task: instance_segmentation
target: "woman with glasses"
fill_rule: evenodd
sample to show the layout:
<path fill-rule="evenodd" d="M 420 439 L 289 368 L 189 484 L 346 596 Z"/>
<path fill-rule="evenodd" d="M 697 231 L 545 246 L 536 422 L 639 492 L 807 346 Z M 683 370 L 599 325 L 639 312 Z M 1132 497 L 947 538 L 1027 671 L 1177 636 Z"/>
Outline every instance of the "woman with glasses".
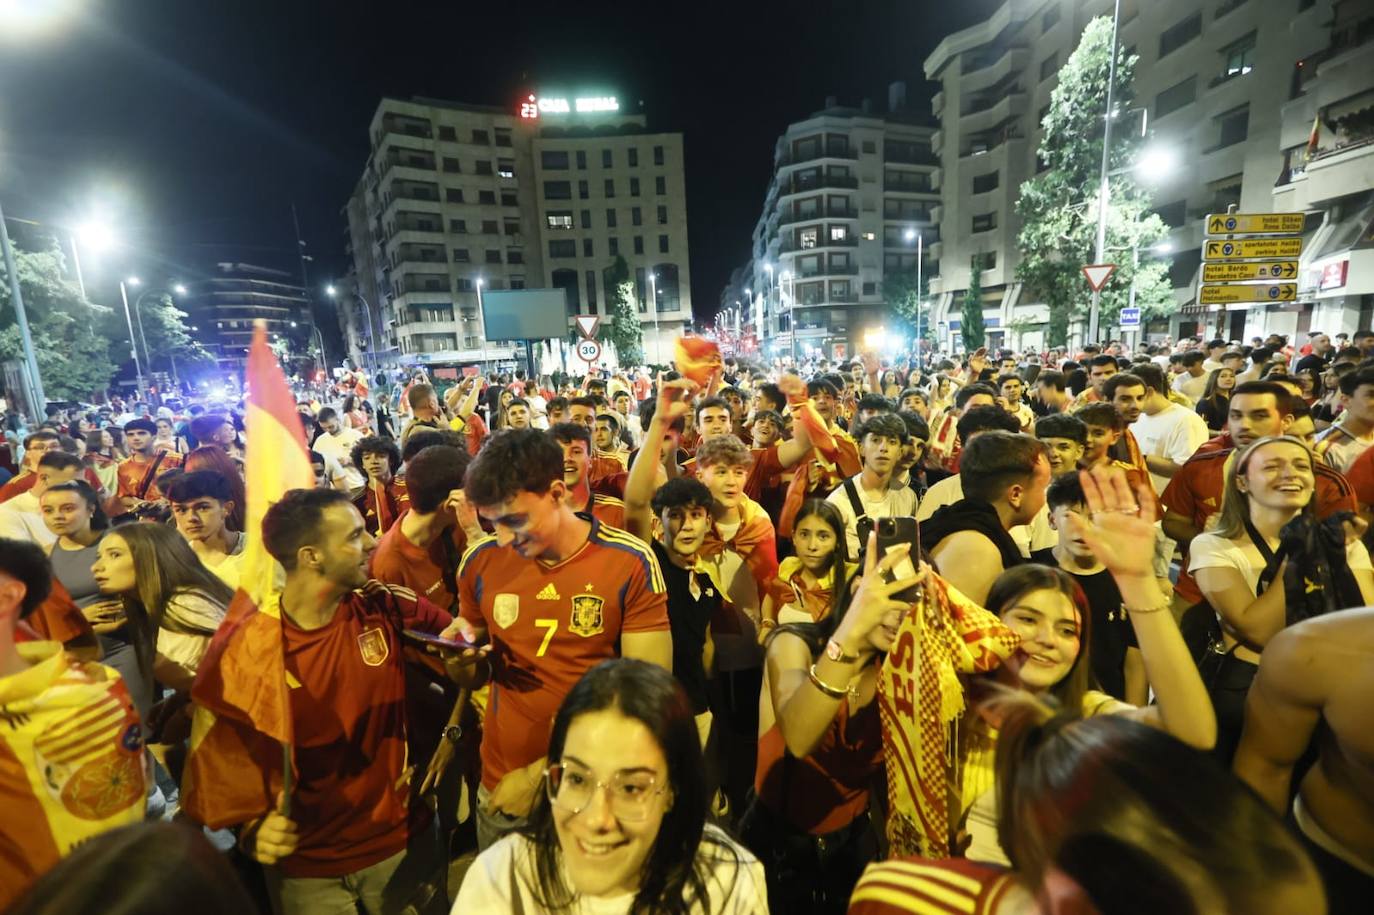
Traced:
<path fill-rule="evenodd" d="M 707 797 L 699 737 L 689 702 L 668 670 L 634 659 L 616 659 L 596 665 L 571 690 L 554 720 L 543 787 L 525 828 L 498 841 L 478 857 L 464 879 L 452 912 L 646 913 L 743 915 L 768 912 L 762 867 L 756 859 L 717 828 L 705 824 Z"/>

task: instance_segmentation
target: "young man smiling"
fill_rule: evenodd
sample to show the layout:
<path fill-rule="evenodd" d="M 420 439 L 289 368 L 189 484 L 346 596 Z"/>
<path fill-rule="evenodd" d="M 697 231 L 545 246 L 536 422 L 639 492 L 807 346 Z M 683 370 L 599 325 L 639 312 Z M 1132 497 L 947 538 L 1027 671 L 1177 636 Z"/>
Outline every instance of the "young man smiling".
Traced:
<path fill-rule="evenodd" d="M 591 490 L 591 476 L 593 469 L 593 438 L 582 425 L 574 423 L 559 423 L 549 429 L 548 433 L 561 448 L 563 453 L 563 478 L 568 494 L 568 504 L 574 512 L 591 514 L 603 524 L 616 528 L 624 527 L 625 515 L 624 503 L 621 499 Z"/>

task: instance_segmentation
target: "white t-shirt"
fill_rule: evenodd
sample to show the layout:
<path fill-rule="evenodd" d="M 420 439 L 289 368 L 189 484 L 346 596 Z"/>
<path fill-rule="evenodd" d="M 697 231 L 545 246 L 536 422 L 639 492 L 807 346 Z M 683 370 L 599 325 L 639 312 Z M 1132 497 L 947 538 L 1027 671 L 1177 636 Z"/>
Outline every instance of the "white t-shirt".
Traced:
<path fill-rule="evenodd" d="M 1342 423 L 1338 422 L 1318 435 L 1318 451 L 1329 466 L 1343 474 L 1347 473 L 1357 458 L 1374 443 L 1374 437 L 1366 439 L 1359 438 L 1348 432 Z"/>
<path fill-rule="evenodd" d="M 1170 401 L 1166 408 L 1152 416 L 1142 413 L 1130 428 L 1136 439 L 1142 455 L 1165 458 L 1182 466 L 1210 436 L 1205 422 L 1197 413 Z M 1169 477 L 1151 473 L 1152 481 L 1157 493 L 1162 493 L 1169 482 Z"/>
<path fill-rule="evenodd" d="M 453 915 L 476 913 L 499 915 L 538 915 L 546 910 L 538 902 L 532 841 L 517 833 L 504 837 L 478 856 L 466 874 L 451 911 Z M 697 855 L 699 862 L 709 855 L 708 907 L 693 907 L 693 915 L 767 915 L 769 910 L 763 866 L 750 852 L 730 839 L 716 827 L 707 824 Z M 634 898 L 632 893 L 614 897 L 576 897 L 567 911 L 568 915 L 622 915 L 629 912 Z"/>
<path fill-rule="evenodd" d="M 1189 548 L 1189 572 L 1194 574 L 1201 569 L 1214 568 L 1233 568 L 1242 574 L 1252 594 L 1256 594 L 1259 580 L 1266 564 L 1261 552 L 1247 536 L 1242 544 L 1214 533 L 1203 533 L 1192 539 Z M 1346 551 L 1348 567 L 1353 570 L 1371 570 L 1374 566 L 1364 545 L 1359 540 L 1347 545 Z"/>
<path fill-rule="evenodd" d="M 1195 377 L 1186 372 L 1177 375 L 1172 386 L 1174 390 L 1186 396 L 1195 404 L 1199 402 L 1205 390 L 1208 376 L 1205 374 Z"/>
<path fill-rule="evenodd" d="M 867 490 L 861 483 L 862 473 L 851 479 L 868 518 L 873 519 L 907 516 L 914 516 L 917 500 L 915 491 L 909 487 L 887 488 L 877 493 Z M 857 522 L 858 516 L 842 482 L 825 499 L 839 511 L 844 520 L 849 558 L 858 557 L 861 547 L 857 532 Z"/>
<path fill-rule="evenodd" d="M 1058 534 L 1050 525 L 1048 507 L 1043 507 L 1030 524 L 1013 526 L 1008 532 L 1024 558 L 1030 559 L 1032 552 L 1055 547 L 1058 543 Z M 953 504 L 963 499 L 961 478 L 957 474 L 939 481 L 930 487 L 916 509 L 915 516 L 918 522 L 929 519 L 939 508 Z"/>
<path fill-rule="evenodd" d="M 39 500 L 31 490 L 20 494 L 0 505 L 0 538 L 34 542 L 46 550 L 56 543 L 57 536 L 48 530 L 42 519 Z"/>
<path fill-rule="evenodd" d="M 337 488 L 347 491 L 359 490 L 366 482 L 360 469 L 352 467 L 351 448 L 364 437 L 358 429 L 342 428 L 338 434 L 325 433 L 316 439 L 313 449 L 328 459 L 332 456 L 339 466 L 340 479 L 334 483 Z M 334 480 L 331 467 L 331 480 Z"/>

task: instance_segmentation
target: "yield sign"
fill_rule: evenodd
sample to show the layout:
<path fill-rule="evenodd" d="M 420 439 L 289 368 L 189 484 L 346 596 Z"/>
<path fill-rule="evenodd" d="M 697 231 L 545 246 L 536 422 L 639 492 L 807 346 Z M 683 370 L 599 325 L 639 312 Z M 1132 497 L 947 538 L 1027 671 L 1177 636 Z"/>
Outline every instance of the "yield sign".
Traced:
<path fill-rule="evenodd" d="M 600 318 L 597 316 L 583 315 L 578 315 L 575 320 L 578 329 L 584 338 L 589 339 L 593 339 L 599 326 Z"/>
<path fill-rule="evenodd" d="M 1099 292 L 1118 265 L 1112 264 L 1096 264 L 1083 266 L 1082 271 L 1086 278 L 1092 291 Z"/>

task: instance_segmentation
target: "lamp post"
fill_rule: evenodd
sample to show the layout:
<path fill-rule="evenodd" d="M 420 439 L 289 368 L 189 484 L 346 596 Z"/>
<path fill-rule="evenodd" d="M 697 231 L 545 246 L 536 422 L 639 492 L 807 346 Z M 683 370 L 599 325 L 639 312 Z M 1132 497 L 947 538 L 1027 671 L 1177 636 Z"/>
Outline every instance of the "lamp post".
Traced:
<path fill-rule="evenodd" d="M 1094 262 L 1100 264 L 1105 257 L 1106 239 L 1106 225 L 1109 189 L 1108 167 L 1113 113 L 1113 85 L 1115 80 L 1117 47 L 1119 27 L 1120 0 L 1114 0 L 1113 27 L 1110 49 L 1109 67 L 1104 118 L 1104 131 L 1098 202 L 1098 216 Z M 1099 325 L 1101 294 L 1098 288 L 1092 292 L 1089 318 L 1088 342 L 1096 342 L 1099 334 Z"/>
<path fill-rule="evenodd" d="M 376 367 L 376 342 L 371 313 L 371 305 L 362 293 L 354 287 L 351 292 L 362 303 L 367 326 L 369 344 L 368 350 L 364 355 L 364 371 L 369 372 Z M 326 286 L 326 294 L 332 299 L 337 299 L 337 287 L 331 284 Z M 371 355 L 371 367 L 367 366 Z"/>
<path fill-rule="evenodd" d="M 3 258 L 10 286 L 11 302 L 15 310 L 20 333 L 30 399 L 30 412 L 35 424 L 44 421 L 45 415 L 46 399 L 38 366 L 12 248 L 5 224 L 4 212 L 0 210 L 0 246 L 3 250 Z"/>
<path fill-rule="evenodd" d="M 134 361 L 136 372 L 136 390 L 140 399 L 144 396 L 145 388 L 141 361 L 138 354 L 138 348 L 133 326 L 127 293 L 126 280 L 120 279 L 119 286 L 126 317 L 126 323 L 130 335 L 131 349 L 131 354 Z"/>
<path fill-rule="evenodd" d="M 661 358 L 661 349 L 658 313 L 659 307 L 657 296 L 656 273 L 650 271 L 649 278 L 651 290 L 651 306 L 654 324 L 654 365 L 660 364 Z"/>

